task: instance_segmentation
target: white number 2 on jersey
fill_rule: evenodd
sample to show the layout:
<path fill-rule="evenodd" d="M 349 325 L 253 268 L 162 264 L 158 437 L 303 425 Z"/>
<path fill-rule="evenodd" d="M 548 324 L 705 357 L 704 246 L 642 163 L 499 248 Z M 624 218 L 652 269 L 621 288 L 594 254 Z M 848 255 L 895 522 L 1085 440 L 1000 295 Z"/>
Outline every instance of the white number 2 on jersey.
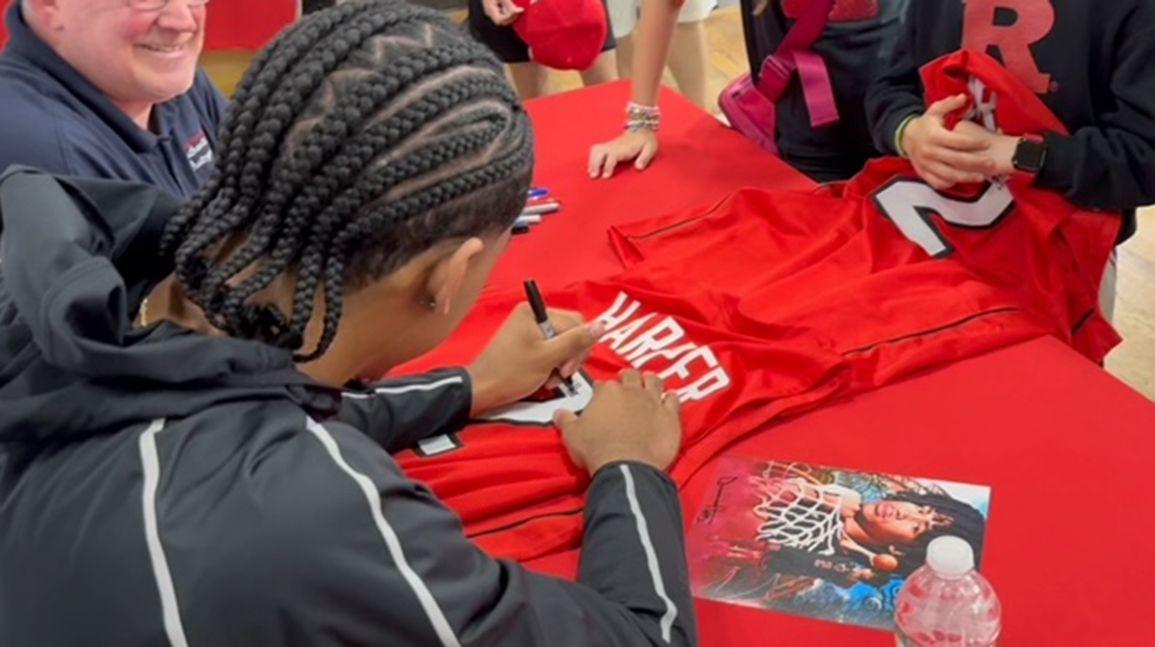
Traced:
<path fill-rule="evenodd" d="M 537 401 L 525 400 L 501 407 L 478 417 L 476 422 L 498 422 L 515 425 L 546 427 L 552 425 L 553 415 L 560 409 L 566 409 L 580 414 L 589 404 L 593 395 L 593 383 L 581 370 L 572 377 L 576 392 L 571 396 L 560 396 L 547 400 Z M 431 457 L 446 454 L 462 447 L 462 441 L 454 434 L 447 434 L 426 439 L 419 442 L 415 448 L 417 454 L 424 457 Z"/>
<path fill-rule="evenodd" d="M 582 412 L 589 404 L 593 396 L 593 384 L 583 372 L 579 371 L 573 375 L 574 392 L 572 396 L 560 396 L 544 401 L 523 401 L 504 406 L 479 416 L 478 419 L 483 421 L 538 426 L 552 426 L 553 415 L 560 409 L 566 409 L 576 413 Z"/>
<path fill-rule="evenodd" d="M 1014 207 L 1013 196 L 1005 184 L 991 182 L 978 197 L 968 200 L 953 198 L 941 194 L 922 181 L 901 179 L 896 181 L 876 193 L 874 200 L 881 211 L 894 222 L 906 238 L 918 245 L 933 257 L 948 256 L 954 248 L 944 239 L 932 220 L 932 215 L 937 214 L 948 223 L 961 227 L 977 229 L 992 227 Z"/>

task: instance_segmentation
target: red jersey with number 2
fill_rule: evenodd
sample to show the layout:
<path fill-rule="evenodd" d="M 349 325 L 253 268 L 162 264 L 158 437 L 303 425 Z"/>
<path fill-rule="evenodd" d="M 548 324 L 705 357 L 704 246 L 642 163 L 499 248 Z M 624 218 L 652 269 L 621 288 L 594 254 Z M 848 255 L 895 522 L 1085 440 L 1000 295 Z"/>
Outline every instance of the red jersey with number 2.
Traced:
<path fill-rule="evenodd" d="M 942 364 L 976 352 L 968 340 L 976 335 L 997 337 L 1035 325 L 1062 339 L 1097 363 L 1120 340 L 1098 309 L 1099 285 L 1122 220 L 1119 213 L 1086 211 L 1073 206 L 1056 192 L 1033 188 L 1031 177 L 1022 173 L 998 181 L 937 192 L 919 178 L 907 160 L 892 158 L 873 161 L 851 181 L 812 193 L 743 190 L 709 208 L 615 227 L 611 237 L 624 264 L 650 266 L 652 273 L 683 273 L 741 296 L 739 314 L 732 328 L 757 337 L 784 326 L 806 329 L 855 362 L 858 376 L 873 387 L 913 368 Z M 1014 136 L 1066 131 L 1032 92 L 985 54 L 961 52 L 938 60 L 923 70 L 929 103 L 961 92 L 969 96 L 968 106 L 948 118 L 950 126 L 967 117 Z"/>
<path fill-rule="evenodd" d="M 1098 286 L 1120 223 L 1119 215 L 1079 210 L 1054 193 L 1033 188 L 1027 176 L 939 193 L 921 181 L 904 159 L 877 160 L 850 182 L 814 193 L 743 190 L 711 207 L 616 227 L 610 237 L 627 269 L 615 278 L 544 291 L 548 304 L 604 321 L 608 330 L 588 361 L 577 396 L 520 402 L 472 423 L 459 433 L 433 439 L 397 456 L 407 474 L 426 483 L 462 517 L 467 533 L 492 554 L 523 559 L 575 547 L 580 540 L 585 473 L 571 464 L 550 419 L 558 407 L 579 411 L 589 400 L 590 380 L 610 377 L 630 366 L 661 374 L 683 402 L 684 449 L 670 472 L 679 485 L 734 441 L 770 426 L 777 417 L 893 381 L 911 373 L 1046 334 L 1057 336 L 1097 362 L 1119 339 L 1098 312 Z M 950 119 L 978 119 L 1013 135 L 1063 130 L 1037 98 L 987 56 L 960 52 L 924 69 L 929 102 L 961 91 L 972 95 L 967 108 Z M 445 346 L 405 370 L 472 361 L 522 295 L 489 294 Z"/>

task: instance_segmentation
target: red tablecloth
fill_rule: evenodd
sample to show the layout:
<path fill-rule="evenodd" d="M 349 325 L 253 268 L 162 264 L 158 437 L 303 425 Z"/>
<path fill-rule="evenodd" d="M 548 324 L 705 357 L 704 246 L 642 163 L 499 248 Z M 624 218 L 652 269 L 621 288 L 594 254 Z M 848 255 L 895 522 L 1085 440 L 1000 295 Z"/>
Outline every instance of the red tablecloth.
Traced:
<path fill-rule="evenodd" d="M 640 174 L 628 163 L 610 180 L 591 180 L 586 172 L 589 147 L 596 141 L 611 138 L 621 133 L 629 85 L 617 83 L 529 102 L 529 111 L 535 124 L 537 159 L 536 184 L 547 187 L 562 204 L 561 213 L 548 216 L 529 235 L 514 237 L 510 252 L 496 267 L 489 285 L 503 288 L 524 281 L 525 258 L 541 258 L 533 278 L 543 285 L 558 285 L 615 272 L 622 269 L 607 242 L 607 227 L 612 224 L 718 201 L 741 185 L 805 189 L 814 183 L 775 158 L 762 154 L 761 150 L 673 92 L 662 93 L 662 146 L 652 168 Z"/>
<path fill-rule="evenodd" d="M 1146 476 L 1155 473 L 1155 405 L 1053 339 L 1042 339 L 946 367 L 778 424 L 732 448 L 728 454 L 805 461 L 826 465 L 986 484 L 994 488 L 983 568 L 1004 601 L 1004 645 L 1146 645 L 1155 634 L 1148 584 L 1155 579 L 1155 551 L 1150 546 L 1155 517 Z M 623 84 L 551 97 L 529 104 L 539 132 L 539 183 L 552 188 L 566 209 L 515 242 L 493 279 L 504 286 L 519 280 L 530 263 L 539 282 L 564 282 L 617 268 L 604 240 L 606 224 L 713 200 L 742 185 L 805 187 L 808 182 L 673 94 L 663 95 L 664 151 L 653 168 L 642 175 L 631 171 L 609 182 L 591 181 L 582 174 L 589 142 L 616 133 L 627 93 Z M 703 645 L 892 645 L 894 639 L 885 633 L 700 600 L 697 604 Z M 533 562 L 530 567 L 571 577 L 576 573 L 577 551 Z M 688 483 L 682 495 L 688 515 L 694 512 L 709 482 L 709 467 Z"/>

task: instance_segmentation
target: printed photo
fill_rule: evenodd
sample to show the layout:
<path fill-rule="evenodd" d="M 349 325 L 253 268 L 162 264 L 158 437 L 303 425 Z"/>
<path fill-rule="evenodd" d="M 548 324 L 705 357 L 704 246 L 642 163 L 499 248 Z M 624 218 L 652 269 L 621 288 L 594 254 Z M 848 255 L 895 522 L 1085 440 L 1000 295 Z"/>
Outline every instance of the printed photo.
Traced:
<path fill-rule="evenodd" d="M 895 601 L 905 578 L 924 563 L 928 544 L 936 537 L 953 534 L 971 544 L 979 565 L 989 510 L 990 488 L 930 479 L 851 471 L 802 463 L 729 458 L 719 462 L 711 486 L 691 524 L 688 542 L 691 571 L 695 594 L 703 598 L 877 628 L 892 631 Z"/>

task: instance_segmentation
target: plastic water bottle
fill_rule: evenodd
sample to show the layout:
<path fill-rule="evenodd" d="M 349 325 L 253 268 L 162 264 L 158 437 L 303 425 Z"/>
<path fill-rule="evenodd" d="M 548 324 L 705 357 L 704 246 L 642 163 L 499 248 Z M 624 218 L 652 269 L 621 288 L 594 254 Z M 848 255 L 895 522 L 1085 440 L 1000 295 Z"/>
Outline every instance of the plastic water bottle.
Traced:
<path fill-rule="evenodd" d="M 926 564 L 914 572 L 905 583 L 898 597 L 896 606 L 897 644 L 901 647 L 988 647 L 995 645 L 1001 629 L 1001 605 L 990 583 L 974 569 L 974 553 L 969 543 L 957 537 L 945 536 L 934 539 L 928 546 Z"/>

